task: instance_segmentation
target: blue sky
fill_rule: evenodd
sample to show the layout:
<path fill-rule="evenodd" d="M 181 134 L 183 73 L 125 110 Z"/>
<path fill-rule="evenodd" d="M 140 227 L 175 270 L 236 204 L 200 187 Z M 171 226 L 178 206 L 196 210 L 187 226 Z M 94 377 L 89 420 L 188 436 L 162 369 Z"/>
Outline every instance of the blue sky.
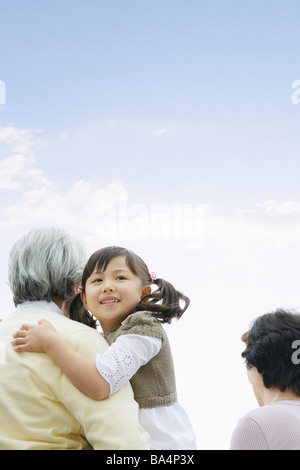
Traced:
<path fill-rule="evenodd" d="M 0 58 L 2 77 L 7 86 L 7 109 L 0 114 L 1 123 L 13 122 L 16 126 L 42 129 L 43 136 L 53 142 L 59 133 L 79 134 L 85 128 L 87 140 L 94 139 L 92 147 L 87 145 L 84 162 L 82 148 L 75 151 L 71 145 L 73 163 L 82 167 L 87 176 L 100 179 L 92 166 L 95 159 L 115 158 L 114 177 L 132 182 L 132 168 L 143 158 L 151 168 L 160 168 L 155 177 L 156 190 L 161 194 L 167 180 L 170 197 L 175 198 L 178 185 L 183 186 L 187 200 L 208 199 L 236 205 L 243 198 L 252 203 L 259 202 L 260 198 L 284 196 L 278 187 L 280 179 L 290 180 L 284 194 L 291 199 L 297 190 L 295 171 L 298 159 L 293 145 L 298 137 L 295 128 L 299 121 L 299 109 L 291 104 L 291 82 L 297 78 L 299 52 L 297 14 L 300 5 L 295 1 L 207 1 L 96 1 L 10 1 L 1 4 L 1 49 Z M 49 165 L 48 174 L 54 177 L 58 162 L 67 166 L 70 158 L 67 153 L 62 154 L 50 145 L 38 154 Z M 151 177 L 138 182 L 134 176 L 138 196 L 153 186 Z M 169 129 L 160 142 L 150 137 L 155 129 Z M 107 131 L 106 121 L 119 123 Z M 265 182 L 268 177 L 268 190 Z"/>
<path fill-rule="evenodd" d="M 1 294 L 4 306 L 3 317 L 11 308 L 11 296 L 5 280 L 8 253 L 13 241 L 35 225 L 59 225 L 84 238 L 89 254 L 103 244 L 118 243 L 134 248 L 158 275 L 167 278 L 191 297 L 190 310 L 170 332 L 178 373 L 178 383 L 183 403 L 193 415 L 200 448 L 227 448 L 233 426 L 240 415 L 255 406 L 240 357 L 240 336 L 254 317 L 279 306 L 299 307 L 298 278 L 300 226 L 299 167 L 300 104 L 293 97 L 292 83 L 300 79 L 299 1 L 269 0 L 0 0 L 0 79 L 6 86 L 5 103 L 0 103 L 0 166 Z M 223 424 L 215 431 L 207 408 L 207 393 L 203 381 L 210 389 L 210 400 L 218 403 L 220 382 L 227 385 L 222 393 L 229 406 L 217 410 Z M 219 368 L 220 350 L 226 359 L 226 367 Z M 194 373 L 195 357 L 201 373 Z M 199 404 L 200 389 L 204 392 Z"/>

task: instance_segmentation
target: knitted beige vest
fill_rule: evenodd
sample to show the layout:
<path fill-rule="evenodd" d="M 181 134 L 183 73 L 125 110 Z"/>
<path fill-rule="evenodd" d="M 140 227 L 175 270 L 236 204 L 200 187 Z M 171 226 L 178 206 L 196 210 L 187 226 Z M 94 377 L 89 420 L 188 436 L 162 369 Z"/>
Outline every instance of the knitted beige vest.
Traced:
<path fill-rule="evenodd" d="M 150 408 L 160 406 L 167 406 L 176 402 L 177 398 L 174 366 L 170 347 L 168 339 L 163 327 L 159 321 L 149 313 L 145 312 L 138 312 L 128 316 L 117 329 L 111 331 L 104 335 L 108 343 L 111 344 L 121 335 L 128 334 L 135 334 L 155 337 L 162 339 L 162 346 L 157 355 L 153 357 L 150 361 L 139 369 L 130 381 L 134 393 L 134 397 L 140 408 Z"/>

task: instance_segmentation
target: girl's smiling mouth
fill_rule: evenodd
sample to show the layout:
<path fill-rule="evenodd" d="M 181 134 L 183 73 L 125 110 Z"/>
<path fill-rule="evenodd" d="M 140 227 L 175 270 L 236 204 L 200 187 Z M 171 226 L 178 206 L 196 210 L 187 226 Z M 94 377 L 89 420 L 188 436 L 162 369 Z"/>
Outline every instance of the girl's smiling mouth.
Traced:
<path fill-rule="evenodd" d="M 101 299 L 100 304 L 112 304 L 120 302 L 120 300 L 115 297 L 111 296 L 106 296 Z"/>

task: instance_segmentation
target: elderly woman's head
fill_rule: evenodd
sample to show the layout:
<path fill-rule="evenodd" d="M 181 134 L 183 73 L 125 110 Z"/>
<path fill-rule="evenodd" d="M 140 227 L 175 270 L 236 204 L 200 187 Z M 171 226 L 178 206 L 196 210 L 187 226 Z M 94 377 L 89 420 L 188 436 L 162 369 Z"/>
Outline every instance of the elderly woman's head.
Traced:
<path fill-rule="evenodd" d="M 276 389 L 282 392 L 288 391 L 300 397 L 300 364 L 295 363 L 292 358 L 294 351 L 293 346 L 295 342 L 300 340 L 300 315 L 295 313 L 283 310 L 278 310 L 273 313 L 266 314 L 259 317 L 255 320 L 249 331 L 244 334 L 241 339 L 246 343 L 246 348 L 241 355 L 245 360 L 249 372 L 251 377 L 251 383 L 254 379 L 253 368 L 261 375 L 263 386 L 267 389 Z"/>
<path fill-rule="evenodd" d="M 34 229 L 17 241 L 11 249 L 9 260 L 9 284 L 12 291 L 15 305 L 21 304 L 25 301 L 45 300 L 49 301 L 54 298 L 64 301 L 70 299 L 73 295 L 75 286 L 80 284 L 82 272 L 86 261 L 86 257 L 85 250 L 81 242 L 61 229 L 52 227 Z"/>

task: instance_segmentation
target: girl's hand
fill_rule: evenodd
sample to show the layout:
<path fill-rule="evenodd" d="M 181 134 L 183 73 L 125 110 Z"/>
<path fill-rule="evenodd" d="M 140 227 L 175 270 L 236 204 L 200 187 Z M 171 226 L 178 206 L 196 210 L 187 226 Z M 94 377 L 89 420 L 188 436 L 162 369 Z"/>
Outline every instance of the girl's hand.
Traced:
<path fill-rule="evenodd" d="M 57 336 L 57 332 L 50 322 L 44 320 L 40 320 L 37 325 L 25 324 L 21 326 L 21 328 L 12 336 L 15 338 L 12 342 L 13 347 L 16 352 L 30 351 L 31 352 L 47 352 L 47 348 L 53 339 Z"/>

